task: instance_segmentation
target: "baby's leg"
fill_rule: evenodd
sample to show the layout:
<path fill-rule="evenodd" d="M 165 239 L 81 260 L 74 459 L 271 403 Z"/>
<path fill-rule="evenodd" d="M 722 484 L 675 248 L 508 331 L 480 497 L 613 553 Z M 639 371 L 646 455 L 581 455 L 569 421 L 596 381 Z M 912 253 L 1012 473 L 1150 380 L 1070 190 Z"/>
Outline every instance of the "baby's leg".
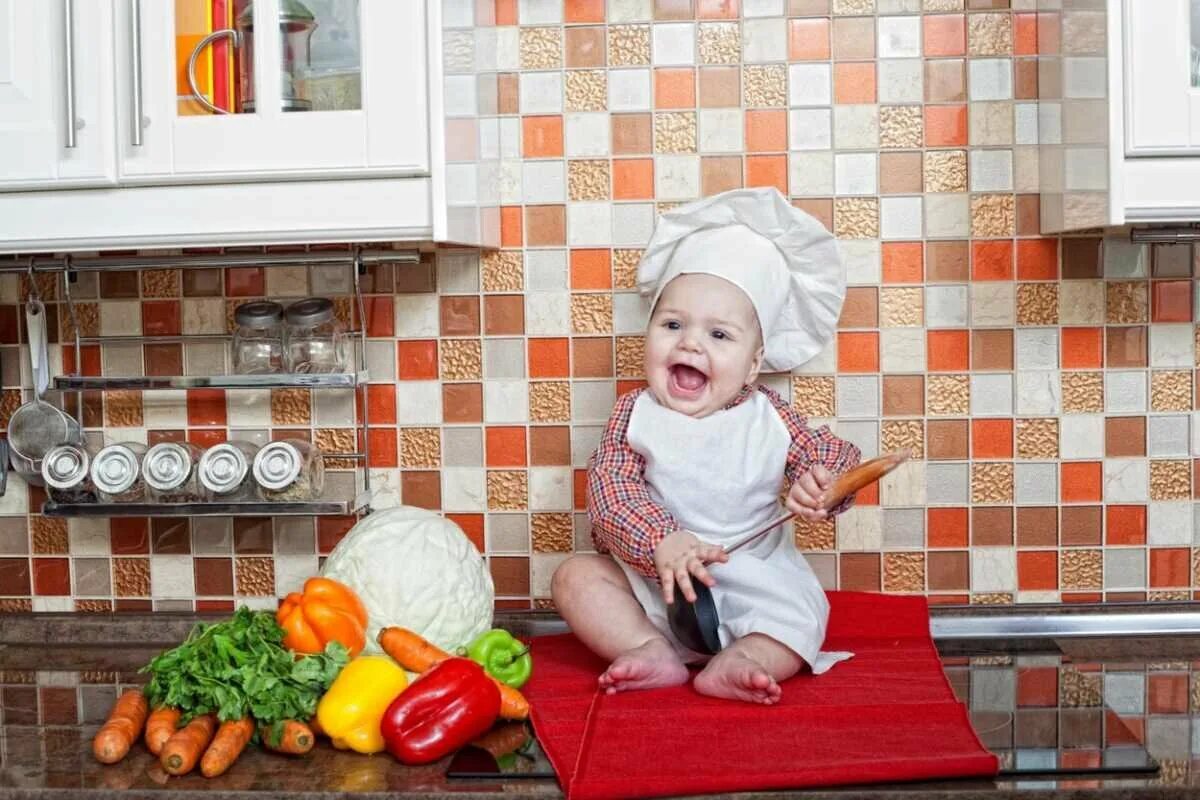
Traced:
<path fill-rule="evenodd" d="M 620 567 L 608 556 L 582 554 L 568 559 L 555 572 L 552 582 L 552 595 L 558 609 L 577 637 L 594 652 L 612 663 L 599 679 L 599 686 L 611 694 L 617 691 L 675 685 L 687 682 L 688 671 L 673 648 L 650 621 L 634 595 L 632 588 Z"/>
<path fill-rule="evenodd" d="M 700 694 L 771 705 L 777 702 L 782 694 L 778 682 L 794 675 L 804 666 L 804 661 L 789 648 L 772 638 L 761 633 L 751 633 L 737 640 L 714 657 L 692 683 Z"/>

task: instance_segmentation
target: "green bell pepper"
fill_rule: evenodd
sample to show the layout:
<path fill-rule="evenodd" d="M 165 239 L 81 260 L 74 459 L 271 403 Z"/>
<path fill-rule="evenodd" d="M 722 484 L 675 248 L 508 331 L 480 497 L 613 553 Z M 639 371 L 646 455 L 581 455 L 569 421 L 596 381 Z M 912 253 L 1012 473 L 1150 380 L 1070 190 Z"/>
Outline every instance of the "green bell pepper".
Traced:
<path fill-rule="evenodd" d="M 529 679 L 532 671 L 532 659 L 527 646 L 502 629 L 492 629 L 476 637 L 467 647 L 467 654 L 470 659 L 482 665 L 487 673 L 506 685 L 518 689 Z"/>

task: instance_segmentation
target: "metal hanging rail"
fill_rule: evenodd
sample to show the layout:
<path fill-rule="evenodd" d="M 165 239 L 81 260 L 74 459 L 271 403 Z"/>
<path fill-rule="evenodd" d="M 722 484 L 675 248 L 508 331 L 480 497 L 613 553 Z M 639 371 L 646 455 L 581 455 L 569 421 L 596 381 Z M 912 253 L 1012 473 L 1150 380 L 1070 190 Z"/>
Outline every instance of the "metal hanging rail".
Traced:
<path fill-rule="evenodd" d="M 374 249 L 370 250 L 319 251 L 279 253 L 192 254 L 159 256 L 37 256 L 5 263 L 0 261 L 0 274 L 55 273 L 77 271 L 83 272 L 125 270 L 264 267 L 361 264 L 366 265 L 386 263 L 415 264 L 420 262 L 420 253 L 415 250 L 395 250 Z"/>

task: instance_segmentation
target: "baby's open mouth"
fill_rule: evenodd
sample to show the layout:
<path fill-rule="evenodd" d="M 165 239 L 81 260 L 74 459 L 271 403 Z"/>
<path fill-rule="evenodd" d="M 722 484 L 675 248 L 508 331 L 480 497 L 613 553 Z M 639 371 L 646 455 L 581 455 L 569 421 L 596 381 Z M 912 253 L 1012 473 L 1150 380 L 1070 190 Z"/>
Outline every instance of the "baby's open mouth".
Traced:
<path fill-rule="evenodd" d="M 683 398 L 694 398 L 703 390 L 707 383 L 708 379 L 705 373 L 693 367 L 683 364 L 674 364 L 669 368 L 671 394 Z"/>

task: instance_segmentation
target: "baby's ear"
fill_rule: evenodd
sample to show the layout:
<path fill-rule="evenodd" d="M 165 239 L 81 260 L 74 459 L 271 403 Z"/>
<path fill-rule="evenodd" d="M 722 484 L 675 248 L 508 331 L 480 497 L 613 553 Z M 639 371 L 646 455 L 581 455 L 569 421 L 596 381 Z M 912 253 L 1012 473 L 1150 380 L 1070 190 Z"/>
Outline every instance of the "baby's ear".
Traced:
<path fill-rule="evenodd" d="M 765 351 L 764 347 L 760 342 L 752 361 L 745 382 L 747 384 L 753 384 L 756 380 L 762 367 Z"/>

